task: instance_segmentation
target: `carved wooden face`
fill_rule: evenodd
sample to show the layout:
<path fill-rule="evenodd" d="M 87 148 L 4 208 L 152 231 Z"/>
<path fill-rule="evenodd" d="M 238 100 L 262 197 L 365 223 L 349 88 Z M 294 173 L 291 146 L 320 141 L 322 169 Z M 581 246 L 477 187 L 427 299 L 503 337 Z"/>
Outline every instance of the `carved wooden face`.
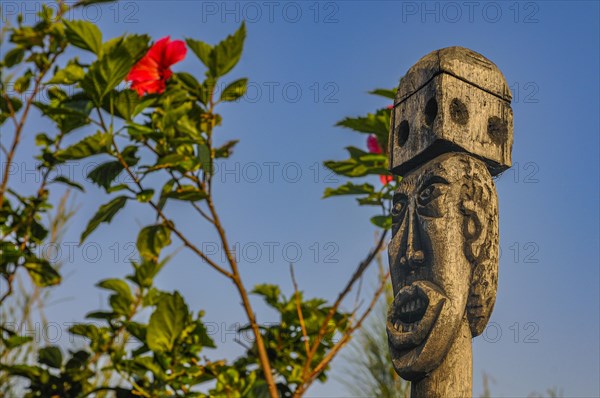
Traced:
<path fill-rule="evenodd" d="M 394 196 L 393 221 L 393 236 L 388 248 L 390 269 L 395 298 L 389 311 L 387 329 L 392 360 L 397 373 L 405 379 L 412 380 L 420 378 L 438 366 L 446 355 L 457 334 L 460 325 L 472 311 L 466 313 L 469 306 L 477 309 L 482 317 L 474 317 L 475 327 L 485 326 L 495 299 L 497 259 L 493 254 L 497 252 L 497 206 L 495 191 L 484 194 L 493 182 L 483 163 L 465 154 L 449 153 L 433 159 L 404 178 Z M 483 294 L 485 302 L 483 307 L 471 296 L 482 293 L 471 289 L 474 274 L 479 282 L 482 277 L 493 292 L 491 296 L 487 289 Z M 485 272 L 472 272 L 481 263 L 489 264 L 489 259 L 496 262 L 489 275 Z M 480 334 L 472 328 L 473 335 Z M 486 184 L 476 184 L 483 180 Z"/>

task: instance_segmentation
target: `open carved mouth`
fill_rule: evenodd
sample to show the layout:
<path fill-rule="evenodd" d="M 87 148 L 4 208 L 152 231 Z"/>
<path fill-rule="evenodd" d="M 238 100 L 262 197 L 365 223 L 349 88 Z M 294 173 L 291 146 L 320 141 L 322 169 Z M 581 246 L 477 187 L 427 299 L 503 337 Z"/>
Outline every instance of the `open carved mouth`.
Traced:
<path fill-rule="evenodd" d="M 419 289 L 409 289 L 408 294 L 404 295 L 397 305 L 394 309 L 393 325 L 396 330 L 400 332 L 412 332 L 417 328 L 424 315 L 429 304 L 429 300 L 425 294 Z"/>
<path fill-rule="evenodd" d="M 402 288 L 397 294 L 392 305 L 392 308 L 388 315 L 387 325 L 388 337 L 390 342 L 393 347 L 399 350 L 405 350 L 417 346 L 422 343 L 427 336 L 436 320 L 446 298 L 442 291 L 433 283 L 425 281 L 416 281 L 411 284 Z"/>

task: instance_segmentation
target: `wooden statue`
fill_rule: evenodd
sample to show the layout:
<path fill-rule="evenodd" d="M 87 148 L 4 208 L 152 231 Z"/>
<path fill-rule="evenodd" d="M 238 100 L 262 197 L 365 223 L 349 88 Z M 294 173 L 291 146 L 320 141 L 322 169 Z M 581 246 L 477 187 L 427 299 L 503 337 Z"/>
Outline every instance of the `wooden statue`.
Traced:
<path fill-rule="evenodd" d="M 480 54 L 461 47 L 451 47 L 432 52 L 417 62 L 400 82 L 394 106 L 390 136 L 390 166 L 393 173 L 404 177 L 393 198 L 393 235 L 389 247 L 389 262 L 395 298 L 389 311 L 387 329 L 390 350 L 394 368 L 400 376 L 412 382 L 411 398 L 472 397 L 472 356 L 471 339 L 483 332 L 494 306 L 497 284 L 498 256 L 498 203 L 493 177 L 511 166 L 511 158 L 513 123 L 510 91 L 502 74 L 496 66 Z"/>

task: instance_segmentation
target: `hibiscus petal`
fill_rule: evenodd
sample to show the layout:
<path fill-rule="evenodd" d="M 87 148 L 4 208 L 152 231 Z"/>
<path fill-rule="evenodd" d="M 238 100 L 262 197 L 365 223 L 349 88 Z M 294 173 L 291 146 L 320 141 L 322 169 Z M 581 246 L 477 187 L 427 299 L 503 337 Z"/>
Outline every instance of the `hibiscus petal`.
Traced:
<path fill-rule="evenodd" d="M 138 95 L 142 96 L 146 93 L 150 94 L 157 93 L 163 93 L 166 87 L 164 81 L 160 80 L 147 80 L 149 81 L 138 82 L 134 82 L 131 86 L 131 88 L 137 91 Z"/>
<path fill-rule="evenodd" d="M 389 175 L 380 175 L 379 177 L 382 184 L 386 185 L 387 184 L 393 180 L 393 176 Z"/>
<path fill-rule="evenodd" d="M 379 144 L 377 138 L 373 135 L 369 135 L 367 139 L 367 147 L 370 153 L 380 154 L 383 152 L 382 149 Z"/>
<path fill-rule="evenodd" d="M 167 36 L 155 42 L 149 50 L 147 54 L 150 58 L 156 61 L 157 65 L 161 65 L 164 58 L 165 51 L 170 41 L 170 36 Z"/>
<path fill-rule="evenodd" d="M 157 62 L 151 58 L 146 54 L 131 70 L 126 78 L 129 81 L 138 80 L 159 79 L 160 75 Z"/>
<path fill-rule="evenodd" d="M 171 42 L 169 35 L 155 42 L 148 52 L 131 70 L 125 80 L 132 82 L 131 88 L 137 91 L 138 95 L 142 96 L 146 93 L 161 93 L 165 91 L 166 87 L 166 81 L 172 76 L 173 72 L 169 69 L 170 65 L 180 61 L 185 57 L 187 50 L 183 41 L 179 40 Z"/>
<path fill-rule="evenodd" d="M 187 49 L 184 42 L 180 40 L 176 40 L 169 43 L 166 47 L 163 57 L 160 65 L 167 68 L 176 63 L 181 61 L 186 57 Z"/>

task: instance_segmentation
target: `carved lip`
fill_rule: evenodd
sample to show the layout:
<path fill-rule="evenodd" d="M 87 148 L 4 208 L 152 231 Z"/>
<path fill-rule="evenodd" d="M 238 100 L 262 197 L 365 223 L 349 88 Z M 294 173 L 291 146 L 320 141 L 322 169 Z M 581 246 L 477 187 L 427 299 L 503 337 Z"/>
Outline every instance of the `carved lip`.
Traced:
<path fill-rule="evenodd" d="M 437 285 L 427 281 L 415 281 L 410 285 L 406 286 L 399 291 L 394 300 L 391 311 L 389 312 L 387 322 L 387 331 L 390 344 L 396 349 L 401 350 L 406 350 L 418 346 L 425 340 L 437 318 L 446 299 L 445 295 Z"/>

